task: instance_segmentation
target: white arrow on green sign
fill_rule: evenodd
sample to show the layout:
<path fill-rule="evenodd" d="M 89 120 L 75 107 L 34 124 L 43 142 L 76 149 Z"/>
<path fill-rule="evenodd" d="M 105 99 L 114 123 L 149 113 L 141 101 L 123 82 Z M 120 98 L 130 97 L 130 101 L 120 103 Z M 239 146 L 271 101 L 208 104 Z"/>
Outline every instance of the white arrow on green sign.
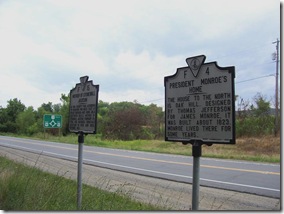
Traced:
<path fill-rule="evenodd" d="M 45 114 L 43 117 L 43 127 L 46 128 L 62 128 L 62 117 L 61 115 L 51 114 Z"/>

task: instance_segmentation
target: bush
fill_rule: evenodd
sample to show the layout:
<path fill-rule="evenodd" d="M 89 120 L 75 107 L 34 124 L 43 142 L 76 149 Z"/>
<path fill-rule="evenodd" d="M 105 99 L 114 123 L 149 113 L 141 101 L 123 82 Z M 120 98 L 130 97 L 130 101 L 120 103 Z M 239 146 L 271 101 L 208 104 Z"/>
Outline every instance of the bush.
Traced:
<path fill-rule="evenodd" d="M 272 116 L 255 117 L 251 116 L 252 117 L 248 117 L 236 120 L 236 136 L 238 137 L 249 136 L 247 137 L 257 136 L 268 135 L 273 134 L 274 128 L 274 117 Z"/>
<path fill-rule="evenodd" d="M 155 138 L 155 134 L 152 133 L 151 127 L 146 126 L 142 126 L 141 129 L 141 134 L 140 139 L 150 140 Z"/>
<path fill-rule="evenodd" d="M 34 124 L 28 127 L 26 131 L 27 134 L 31 136 L 32 135 L 38 133 L 40 131 L 38 127 L 37 123 L 34 123 Z"/>

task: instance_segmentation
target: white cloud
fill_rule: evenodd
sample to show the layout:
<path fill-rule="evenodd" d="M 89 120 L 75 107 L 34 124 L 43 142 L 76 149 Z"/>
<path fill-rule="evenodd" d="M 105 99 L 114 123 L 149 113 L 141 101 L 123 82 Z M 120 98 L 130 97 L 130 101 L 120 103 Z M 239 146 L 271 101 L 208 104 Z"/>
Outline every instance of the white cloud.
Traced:
<path fill-rule="evenodd" d="M 1 88 L 5 88 L 5 90 L 0 90 L 0 95 L 1 99 L 0 106 L 4 107 L 7 105 L 7 101 L 14 98 L 18 98 L 21 102 L 25 104 L 25 106 L 32 106 L 35 108 L 39 107 L 42 103 L 52 102 L 55 103 L 60 103 L 60 99 L 61 93 L 59 92 L 55 92 L 51 93 L 45 90 L 41 90 L 36 87 L 32 86 L 29 81 L 20 76 L 11 74 L 12 75 L 1 75 Z"/>
<path fill-rule="evenodd" d="M 128 52 L 123 52 L 117 55 L 115 62 L 117 68 L 120 72 L 120 75 L 124 75 L 126 77 L 132 79 L 139 79 L 151 85 L 155 85 L 155 87 L 159 86 L 163 86 L 163 77 L 175 73 L 178 65 L 180 64 L 180 67 L 186 66 L 185 59 L 183 64 L 180 63 L 182 56 L 170 57 L 165 56 L 159 53 L 154 53 L 150 54 L 147 50 L 136 54 L 131 51 L 126 51 Z"/>
<path fill-rule="evenodd" d="M 102 100 L 106 102 L 117 102 L 128 101 L 132 102 L 136 100 L 139 103 L 145 103 L 146 105 L 151 103 L 151 101 L 153 98 L 159 99 L 161 98 L 161 94 L 157 91 L 139 90 L 133 89 L 129 89 L 131 90 L 118 91 L 108 92 L 100 91 L 99 94 L 99 99 Z"/>
<path fill-rule="evenodd" d="M 42 97 L 35 94 L 44 94 L 47 103 L 49 98 L 55 100 L 54 95 L 62 93 L 67 93 L 78 81 L 80 76 L 86 75 L 102 86 L 100 92 L 100 99 L 112 101 L 127 99 L 140 101 L 157 99 L 163 96 L 163 80 L 164 76 L 175 74 L 177 68 L 187 66 L 185 59 L 191 56 L 202 54 L 207 56 L 206 61 L 217 60 L 220 66 L 236 66 L 237 81 L 260 76 L 274 71 L 275 65 L 266 64 L 275 48 L 271 43 L 279 36 L 279 1 L 273 0 L 228 1 L 222 0 L 215 1 L 207 0 L 155 0 L 141 1 L 123 0 L 119 1 L 113 0 L 98 1 L 92 0 L 83 0 L 79 2 L 75 0 L 49 0 L 40 2 L 34 1 L 7 1 L 1 2 L 0 13 L 0 64 L 1 80 L 8 82 L 9 78 L 15 78 L 15 82 L 22 80 L 28 93 L 34 93 L 40 102 L 44 102 Z M 18 89 L 12 92 L 6 89 L 1 89 L 1 99 L 10 94 L 17 97 L 25 97 L 27 93 L 23 94 Z M 258 90 L 265 90 L 264 93 L 272 93 L 273 82 L 266 81 L 271 87 L 256 87 L 247 90 L 253 93 Z M 254 96 L 246 92 L 240 86 L 237 93 Z M 256 69 L 249 69 L 256 64 L 265 64 Z M 241 53 L 235 54 L 243 50 L 249 50 Z M 0 106 L 7 100 L 1 101 Z M 257 48 L 265 45 L 265 48 Z"/>

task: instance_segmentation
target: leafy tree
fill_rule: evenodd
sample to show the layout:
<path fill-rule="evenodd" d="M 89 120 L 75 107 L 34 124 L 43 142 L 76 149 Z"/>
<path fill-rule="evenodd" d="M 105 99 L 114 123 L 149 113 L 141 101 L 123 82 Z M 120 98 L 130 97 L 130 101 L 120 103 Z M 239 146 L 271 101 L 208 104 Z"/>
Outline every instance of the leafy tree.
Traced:
<path fill-rule="evenodd" d="M 98 123 L 103 137 L 113 139 L 127 140 L 140 139 L 151 139 L 161 137 L 161 127 L 163 127 L 163 112 L 161 107 L 157 107 L 154 103 L 149 106 L 142 105 L 136 102 L 115 102 L 110 104 L 100 101 L 99 106 Z"/>
<path fill-rule="evenodd" d="M 103 136 L 107 138 L 113 139 L 128 140 L 138 139 L 141 132 L 141 127 L 143 124 L 144 117 L 141 115 L 137 106 L 130 106 L 132 107 L 124 108 L 115 111 L 113 110 L 110 112 L 108 120 L 106 120 L 104 125 L 103 132 Z M 120 103 L 118 106 L 119 108 L 123 106 L 127 103 Z"/>
<path fill-rule="evenodd" d="M 37 132 L 38 132 L 38 128 L 36 124 L 36 113 L 33 108 L 34 107 L 30 106 L 24 111 L 19 113 L 17 117 L 16 122 L 18 128 L 18 132 L 25 134 L 31 135 Z"/>
<path fill-rule="evenodd" d="M 10 100 L 6 102 L 8 103 L 6 108 L 1 108 L 0 113 L 0 131 L 6 132 L 10 132 L 14 133 L 17 132 L 17 128 L 16 119 L 19 113 L 23 112 L 25 110 L 25 106 L 21 101 L 16 98 L 12 99 L 10 99 Z"/>
<path fill-rule="evenodd" d="M 150 104 L 149 106 L 144 106 L 144 115 L 146 119 L 146 126 L 143 127 L 145 134 L 144 138 L 161 138 L 163 134 L 162 127 L 163 127 L 164 119 L 164 114 L 162 110 L 162 107 L 158 107 L 158 106 L 154 104 Z M 147 135 L 148 133 L 148 137 Z"/>
<path fill-rule="evenodd" d="M 7 127 L 7 123 L 9 120 L 9 118 L 7 113 L 7 109 L 5 108 L 0 107 L 0 132 L 8 132 Z"/>
<path fill-rule="evenodd" d="M 97 121 L 97 132 L 98 134 L 103 132 L 103 128 L 104 120 L 108 120 L 109 107 L 109 103 L 108 102 L 104 102 L 101 100 L 100 99 L 98 104 Z"/>
<path fill-rule="evenodd" d="M 107 115 L 109 111 L 110 105 L 108 102 L 103 102 L 105 101 L 100 100 L 98 104 L 98 114 L 102 116 L 103 117 Z"/>
<path fill-rule="evenodd" d="M 253 113 L 256 117 L 268 116 L 269 115 L 270 107 L 270 102 L 266 100 L 266 99 L 262 94 L 258 93 L 257 94 L 254 98 L 254 102 L 256 103 L 256 107 L 252 106 L 251 109 Z"/>
<path fill-rule="evenodd" d="M 43 118 L 45 114 L 50 114 L 50 112 L 49 112 L 41 105 L 37 110 L 35 113 L 36 123 L 36 125 L 38 132 L 44 132 L 43 123 Z"/>
<path fill-rule="evenodd" d="M 52 107 L 53 113 L 58 114 L 60 112 L 62 105 L 59 103 L 55 104 L 53 104 Z"/>
<path fill-rule="evenodd" d="M 49 113 L 53 113 L 53 107 L 52 102 L 47 102 L 49 103 L 43 103 L 41 106 L 45 111 Z"/>
<path fill-rule="evenodd" d="M 12 99 L 14 100 L 10 99 L 11 100 L 7 101 L 7 104 L 8 102 L 6 110 L 10 121 L 12 122 L 16 122 L 16 119 L 19 113 L 24 111 L 25 110 L 25 106 L 21 101 L 16 98 Z"/>
<path fill-rule="evenodd" d="M 237 118 L 236 125 L 236 133 L 238 137 L 243 136 L 259 136 L 263 135 L 272 134 L 274 129 L 274 116 L 270 115 L 270 102 L 266 100 L 266 99 L 262 94 L 258 93 L 257 93 L 253 100 L 255 104 L 255 106 L 250 104 L 250 108 L 248 108 L 249 104 L 247 102 L 246 108 L 244 108 L 242 115 Z"/>
<path fill-rule="evenodd" d="M 67 135 L 68 132 L 69 134 L 69 112 L 70 98 L 70 94 L 66 95 L 65 94 L 61 94 L 61 96 L 60 101 L 61 101 L 59 113 L 60 114 L 62 115 L 62 133 L 63 135 Z"/>

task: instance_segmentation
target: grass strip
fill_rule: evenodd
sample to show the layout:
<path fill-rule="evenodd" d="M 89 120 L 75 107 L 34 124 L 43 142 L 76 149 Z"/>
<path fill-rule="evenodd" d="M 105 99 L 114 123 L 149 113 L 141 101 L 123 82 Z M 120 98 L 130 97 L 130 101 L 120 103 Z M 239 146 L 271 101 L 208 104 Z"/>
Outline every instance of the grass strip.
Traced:
<path fill-rule="evenodd" d="M 27 211 L 72 211 L 77 210 L 77 186 L 76 181 L 67 179 L 61 176 L 58 176 L 41 171 L 33 167 L 29 167 L 22 164 L 16 163 L 3 157 L 0 157 L 0 210 Z M 134 211 L 161 210 L 161 208 L 155 207 L 149 204 L 145 204 L 131 200 L 130 196 L 123 196 L 115 192 L 113 193 L 101 190 L 97 188 L 86 185 L 83 185 L 82 198 L 82 210 L 105 211 Z"/>

